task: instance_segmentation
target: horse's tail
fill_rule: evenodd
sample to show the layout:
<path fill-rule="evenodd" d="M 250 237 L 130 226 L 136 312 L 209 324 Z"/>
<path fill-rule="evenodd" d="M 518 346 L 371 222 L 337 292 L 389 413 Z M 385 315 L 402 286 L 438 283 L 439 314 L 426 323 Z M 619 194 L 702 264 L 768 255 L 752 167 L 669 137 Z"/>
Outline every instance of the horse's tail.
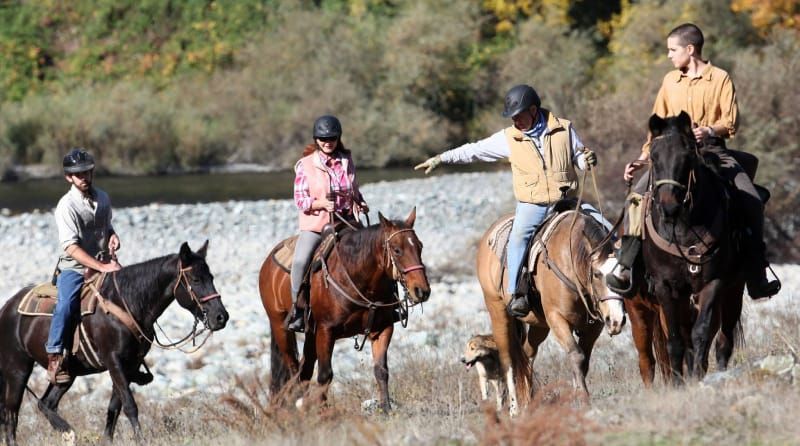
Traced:
<path fill-rule="evenodd" d="M 511 318 L 511 323 L 509 329 L 509 350 L 514 377 L 515 384 L 520 405 L 524 407 L 529 401 L 534 390 L 531 363 L 528 356 L 525 351 L 525 344 L 527 335 L 526 331 L 527 325 L 521 321 L 515 318 Z"/>
<path fill-rule="evenodd" d="M 740 318 L 737 322 L 734 330 L 733 343 L 735 348 L 741 350 L 746 347 L 746 341 L 743 326 Z"/>
<path fill-rule="evenodd" d="M 270 368 L 271 372 L 270 393 L 273 397 L 278 396 L 292 376 L 291 372 L 288 366 L 285 362 L 282 354 L 275 339 L 274 329 L 270 341 Z M 295 336 L 293 332 L 289 332 L 288 336 L 290 343 L 295 344 Z"/>
<path fill-rule="evenodd" d="M 665 382 L 669 382 L 672 378 L 671 367 L 667 347 L 667 339 L 661 324 L 658 314 L 654 314 L 652 345 L 656 361 L 662 378 Z"/>

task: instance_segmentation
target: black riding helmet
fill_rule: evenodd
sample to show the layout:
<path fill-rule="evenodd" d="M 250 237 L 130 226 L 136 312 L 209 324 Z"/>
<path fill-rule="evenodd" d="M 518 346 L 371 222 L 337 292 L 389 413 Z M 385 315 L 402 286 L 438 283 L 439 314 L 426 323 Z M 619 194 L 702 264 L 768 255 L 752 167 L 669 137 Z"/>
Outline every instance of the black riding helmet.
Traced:
<path fill-rule="evenodd" d="M 317 119 L 314 124 L 313 134 L 314 138 L 327 138 L 340 137 L 342 133 L 342 129 L 340 121 L 335 116 L 329 115 L 324 115 Z"/>
<path fill-rule="evenodd" d="M 95 166 L 93 157 L 82 148 L 73 148 L 63 157 L 63 167 L 65 173 L 78 173 L 92 170 Z"/>
<path fill-rule="evenodd" d="M 524 84 L 513 86 L 505 96 L 505 106 L 501 116 L 506 118 L 510 118 L 528 109 L 534 104 L 538 109 L 541 104 L 540 98 L 536 91 L 531 86 Z"/>

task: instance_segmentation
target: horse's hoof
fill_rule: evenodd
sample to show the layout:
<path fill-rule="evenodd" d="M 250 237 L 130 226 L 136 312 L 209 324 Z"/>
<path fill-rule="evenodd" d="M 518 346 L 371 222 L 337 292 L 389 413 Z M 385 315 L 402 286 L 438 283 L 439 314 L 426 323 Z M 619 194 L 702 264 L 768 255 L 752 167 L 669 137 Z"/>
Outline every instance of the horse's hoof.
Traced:
<path fill-rule="evenodd" d="M 63 432 L 61 436 L 63 446 L 74 446 L 76 443 L 76 435 L 74 431 L 70 430 L 66 432 Z"/>

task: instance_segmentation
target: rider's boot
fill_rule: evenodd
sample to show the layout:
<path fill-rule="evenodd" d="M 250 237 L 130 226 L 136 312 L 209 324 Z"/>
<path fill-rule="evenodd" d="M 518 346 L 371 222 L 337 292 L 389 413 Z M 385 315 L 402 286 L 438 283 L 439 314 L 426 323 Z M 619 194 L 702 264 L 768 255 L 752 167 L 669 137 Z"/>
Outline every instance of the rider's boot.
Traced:
<path fill-rule="evenodd" d="M 55 385 L 70 382 L 72 378 L 65 369 L 64 364 L 65 355 L 61 354 L 48 353 L 48 364 L 47 371 L 50 382 Z"/>
<path fill-rule="evenodd" d="M 607 274 L 605 277 L 607 285 L 611 290 L 623 296 L 629 294 L 632 290 L 632 268 L 641 248 L 641 240 L 638 236 L 624 235 L 621 240 L 621 246 L 617 253 L 617 265 L 612 272 Z"/>
<path fill-rule="evenodd" d="M 781 288 L 781 282 L 777 279 L 770 281 L 766 276 L 766 269 L 769 265 L 766 259 L 765 252 L 765 244 L 763 243 L 762 232 L 757 228 L 751 228 L 751 232 L 748 250 L 753 259 L 753 268 L 746 283 L 748 293 L 753 300 L 771 297 L 778 293 Z"/>
<path fill-rule="evenodd" d="M 305 303 L 303 298 L 304 294 L 303 288 L 302 286 L 297 296 L 293 296 L 293 303 L 289 318 L 287 325 L 287 329 L 294 332 L 303 333 L 305 328 L 305 322 L 304 315 Z"/>

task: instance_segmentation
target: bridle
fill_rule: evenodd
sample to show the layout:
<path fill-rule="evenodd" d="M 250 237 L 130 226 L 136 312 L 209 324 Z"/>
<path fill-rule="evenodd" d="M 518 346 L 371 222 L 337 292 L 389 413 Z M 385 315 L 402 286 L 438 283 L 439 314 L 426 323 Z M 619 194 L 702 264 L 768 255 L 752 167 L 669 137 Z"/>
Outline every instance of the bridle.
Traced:
<path fill-rule="evenodd" d="M 191 297 L 198 305 L 205 313 L 204 303 L 216 298 L 221 298 L 219 293 L 213 293 L 200 298 L 199 299 L 190 284 L 186 272 L 193 270 L 193 266 L 183 267 L 181 261 L 178 259 L 178 267 L 179 271 L 178 278 L 174 287 L 173 288 L 173 294 L 174 296 L 179 285 L 183 284 L 185 289 L 186 289 Z"/>
<path fill-rule="evenodd" d="M 154 330 L 152 339 L 147 336 L 139 324 L 134 318 L 125 298 L 123 297 L 116 277 L 116 273 L 113 273 L 112 277 L 117 294 L 122 302 L 125 310 L 130 318 L 140 337 L 152 345 L 155 345 L 163 349 L 180 349 L 189 342 L 195 340 L 206 328 L 197 331 L 197 326 L 201 320 L 193 311 L 194 321 L 193 326 L 190 332 L 179 340 L 174 342 L 164 343 L 159 340 L 157 335 Z M 186 273 L 192 270 L 192 266 L 184 267 L 180 259 L 178 259 L 178 275 L 172 290 L 174 297 L 178 287 L 182 284 L 192 299 L 200 308 L 204 317 L 202 320 L 204 326 L 208 327 L 207 312 L 203 304 L 215 299 L 221 299 L 220 294 L 216 292 L 199 298 L 189 283 L 189 277 Z M 211 335 L 211 330 L 199 345 L 195 345 L 191 350 L 183 352 L 191 353 L 200 349 Z M 166 334 L 161 326 L 155 320 L 155 324 L 166 337 Z"/>
<path fill-rule="evenodd" d="M 341 269 L 349 287 L 355 291 L 356 297 L 352 296 L 344 287 L 333 278 L 328 268 L 327 263 L 323 257 L 321 261 L 321 266 L 325 283 L 348 301 L 359 307 L 368 309 L 368 320 L 360 344 L 357 336 L 355 340 L 355 350 L 361 351 L 371 330 L 374 319 L 375 311 L 380 308 L 388 308 L 399 307 L 401 314 L 406 316 L 400 320 L 403 327 L 407 326 L 408 303 L 409 293 L 406 283 L 405 276 L 411 272 L 426 269 L 422 263 L 404 267 L 400 265 L 389 245 L 393 237 L 404 232 L 413 232 L 413 229 L 408 228 L 395 231 L 385 238 L 382 244 L 386 261 L 385 269 L 392 268 L 391 273 L 392 278 L 395 283 L 399 282 L 402 286 L 404 291 L 404 299 L 400 299 L 395 290 L 395 301 L 387 303 L 376 302 L 366 297 L 355 284 L 346 269 Z M 338 244 L 334 242 L 334 250 L 341 259 L 338 249 Z"/>
<path fill-rule="evenodd" d="M 682 203 L 684 206 L 688 204 L 691 211 L 692 201 L 692 194 L 693 188 L 697 181 L 696 182 L 695 166 L 693 165 L 689 172 L 686 184 L 670 178 L 664 179 L 655 179 L 654 173 L 655 163 L 651 162 L 649 168 L 650 172 L 651 190 L 655 193 L 661 185 L 670 185 L 679 189 L 685 191 L 684 199 Z M 667 137 L 668 136 L 677 136 L 682 138 L 683 135 L 676 132 L 668 132 L 653 138 L 653 142 Z M 698 151 L 699 149 L 695 142 L 690 148 L 694 151 L 695 158 L 699 157 L 700 155 Z"/>
<path fill-rule="evenodd" d="M 405 275 L 410 272 L 418 270 L 425 270 L 425 267 L 422 263 L 413 265 L 405 268 L 399 268 L 397 259 L 393 252 L 390 248 L 389 244 L 392 238 L 401 233 L 406 232 L 413 232 L 415 230 L 408 228 L 395 231 L 386 238 L 384 242 L 384 249 L 387 259 L 387 263 L 386 267 L 392 266 L 392 276 L 395 281 L 400 281 L 405 286 Z"/>

